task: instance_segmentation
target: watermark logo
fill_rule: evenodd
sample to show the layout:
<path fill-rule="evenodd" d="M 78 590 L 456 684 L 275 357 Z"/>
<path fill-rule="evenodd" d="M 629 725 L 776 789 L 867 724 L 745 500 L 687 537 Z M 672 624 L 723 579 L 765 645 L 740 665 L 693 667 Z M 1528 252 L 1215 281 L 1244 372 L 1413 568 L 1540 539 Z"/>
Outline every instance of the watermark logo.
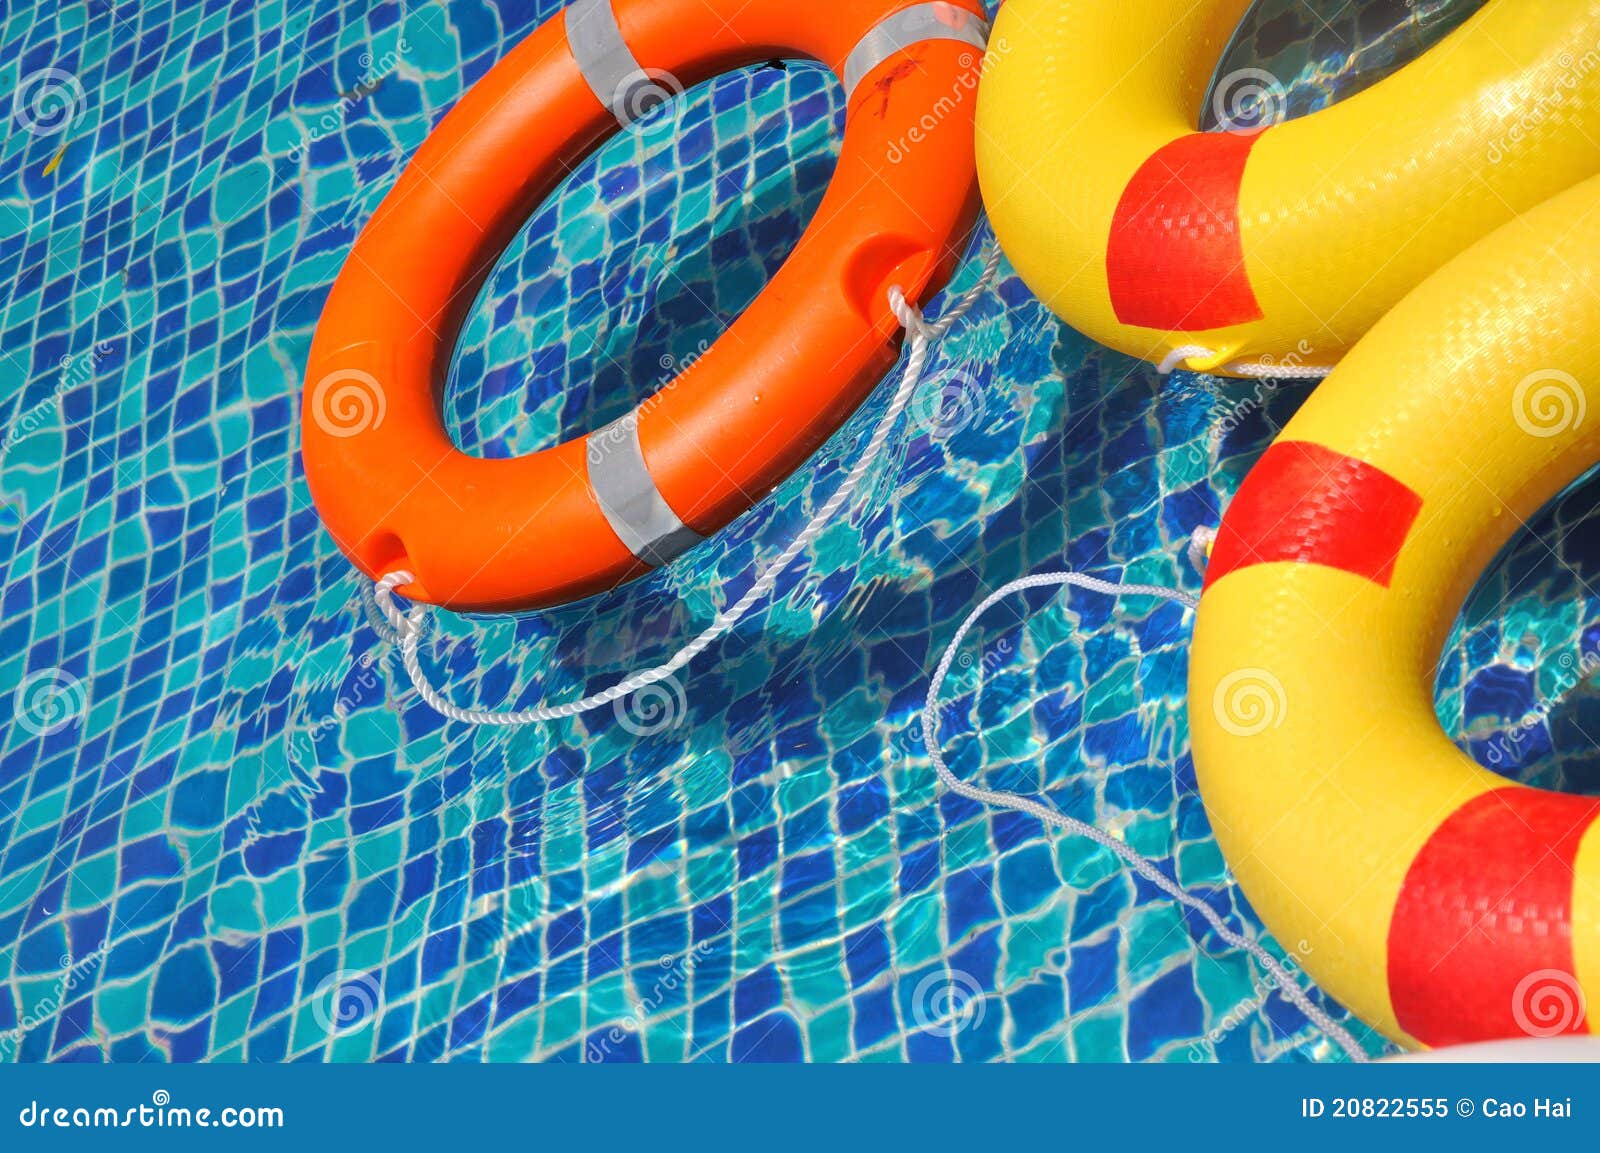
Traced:
<path fill-rule="evenodd" d="M 1257 668 L 1247 668 L 1231 673 L 1219 682 L 1213 695 L 1213 713 L 1223 729 L 1234 736 L 1251 737 L 1282 725 L 1287 711 L 1286 695 L 1281 682 L 1270 672 Z"/>
<path fill-rule="evenodd" d="M 215 1110 L 209 1106 L 197 1108 L 173 1105 L 171 1093 L 164 1089 L 157 1089 L 151 1094 L 150 1103 L 125 1107 L 99 1106 L 92 1107 L 56 1105 L 33 1098 L 18 1112 L 17 1121 L 25 1128 L 74 1129 L 115 1129 L 284 1128 L 284 1110 L 280 1107 L 230 1106 Z"/>
<path fill-rule="evenodd" d="M 48 736 L 77 722 L 87 707 L 87 692 L 81 681 L 58 668 L 50 668 L 31 674 L 19 685 L 14 694 L 13 707 L 18 724 L 25 730 L 37 736 Z"/>
<path fill-rule="evenodd" d="M 946 440 L 981 423 L 987 412 L 987 394 L 980 382 L 966 372 L 956 371 L 937 381 L 937 387 L 921 389 L 911 403 L 912 419 L 935 440 Z"/>
<path fill-rule="evenodd" d="M 678 727 L 687 713 L 686 693 L 677 678 L 669 676 L 645 686 L 616 701 L 613 706 L 617 720 L 624 729 L 636 737 L 647 737 Z"/>
<path fill-rule="evenodd" d="M 73 73 L 57 68 L 47 68 L 33 72 L 22 78 L 14 92 L 13 101 L 13 117 L 27 133 L 45 137 L 56 135 L 69 129 L 81 113 L 85 100 L 85 91 Z"/>
<path fill-rule="evenodd" d="M 1213 112 L 1216 122 L 1224 131 L 1236 135 L 1255 135 L 1282 121 L 1287 114 L 1288 100 L 1285 88 L 1272 73 L 1257 68 L 1245 68 L 1229 73 L 1216 84 L 1213 93 Z"/>
<path fill-rule="evenodd" d="M 985 992 L 977 979 L 963 971 L 955 970 L 947 974 L 936 972 L 928 974 L 915 987 L 912 998 L 912 1016 L 918 1028 L 936 1036 L 953 1037 L 969 1028 L 981 1025 L 986 1013 Z"/>
<path fill-rule="evenodd" d="M 612 102 L 620 117 L 626 121 L 630 129 L 643 134 L 653 134 L 676 128 L 683 106 L 679 99 L 685 93 L 685 87 L 673 73 L 658 69 L 644 69 L 632 74 L 619 83 Z"/>
<path fill-rule="evenodd" d="M 1571 1032 L 1585 1016 L 1585 997 L 1574 975 L 1558 969 L 1541 969 L 1530 973 L 1517 984 L 1512 996 L 1512 1013 L 1517 1026 L 1530 1037 L 1547 1038 Z"/>
<path fill-rule="evenodd" d="M 1530 374 L 1517 385 L 1512 397 L 1512 413 L 1518 427 L 1531 436 L 1543 439 L 1554 438 L 1581 427 L 1586 415 L 1587 400 L 1583 387 L 1575 377 L 1563 371 L 1551 369 Z"/>
<path fill-rule="evenodd" d="M 325 977 L 313 994 L 313 1017 L 326 1032 L 336 1036 L 352 1032 L 377 1014 L 383 1005 L 380 981 L 371 974 L 340 971 Z"/>
<path fill-rule="evenodd" d="M 371 375 L 360 370 L 349 369 L 331 372 L 317 384 L 312 395 L 312 415 L 319 428 L 331 436 L 342 439 L 350 438 L 381 426 L 386 415 L 386 395 L 382 385 Z"/>

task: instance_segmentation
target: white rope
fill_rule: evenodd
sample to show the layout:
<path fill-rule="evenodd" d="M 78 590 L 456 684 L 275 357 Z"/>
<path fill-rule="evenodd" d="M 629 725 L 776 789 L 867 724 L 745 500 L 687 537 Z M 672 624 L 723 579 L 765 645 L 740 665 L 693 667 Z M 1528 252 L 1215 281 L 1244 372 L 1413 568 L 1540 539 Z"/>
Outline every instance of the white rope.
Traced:
<path fill-rule="evenodd" d="M 1206 570 L 1211 547 L 1215 544 L 1219 530 L 1206 526 L 1201 526 L 1194 531 L 1190 538 L 1187 554 L 1190 563 L 1197 573 L 1204 575 Z"/>
<path fill-rule="evenodd" d="M 831 525 L 883 451 L 891 433 L 919 385 L 933 344 L 971 309 L 998 273 L 1001 254 L 998 244 L 990 243 L 977 283 L 954 300 L 938 322 L 928 322 L 918 307 L 908 302 L 898 285 L 889 290 L 889 302 L 897 320 L 906 329 L 908 354 L 901 382 L 866 446 L 840 486 L 814 514 L 803 529 L 736 602 L 719 613 L 708 626 L 661 665 L 632 673 L 610 688 L 561 705 L 542 705 L 519 711 L 496 711 L 462 708 L 451 703 L 430 682 L 420 665 L 419 641 L 427 620 L 428 608 L 418 603 L 405 613 L 394 603 L 394 590 L 416 579 L 404 570 L 388 574 L 374 585 L 375 602 L 399 640 L 405 668 L 415 689 L 428 705 L 447 718 L 480 726 L 517 727 L 575 717 L 612 704 L 674 675 L 737 625 L 756 603 L 770 593 L 783 571 Z"/>
<path fill-rule="evenodd" d="M 1333 368 L 1328 366 L 1295 365 L 1262 361 L 1258 362 L 1236 362 L 1220 367 L 1216 371 L 1249 378 L 1270 379 L 1322 380 L 1332 373 Z M 1173 350 L 1157 367 L 1159 375 L 1169 375 L 1190 359 L 1208 360 L 1217 357 L 1215 351 L 1200 345 L 1186 345 Z"/>
<path fill-rule="evenodd" d="M 665 663 L 631 674 L 610 688 L 562 705 L 542 705 L 519 711 L 493 711 L 462 708 L 451 703 L 430 682 L 420 664 L 419 643 L 428 619 L 428 607 L 418 604 L 403 612 L 394 600 L 395 589 L 414 581 L 413 573 L 391 572 L 372 586 L 375 605 L 399 642 L 407 674 L 424 702 L 446 718 L 482 726 L 517 727 L 578 716 L 614 703 L 675 674 L 733 628 L 775 585 L 780 576 L 833 522 L 877 460 L 921 380 L 933 342 L 943 337 L 973 306 L 997 274 L 1001 256 L 999 246 L 991 242 L 975 285 L 955 299 L 941 320 L 930 323 L 897 285 L 889 293 L 890 308 L 907 333 L 908 354 L 901 382 L 866 446 L 841 484 L 777 558 L 767 566 L 748 590 Z M 1339 1044 L 1354 1062 L 1368 1059 L 1355 1039 L 1309 999 L 1285 968 L 1260 945 L 1232 931 L 1209 905 L 1190 895 L 1129 846 L 1094 827 L 1030 799 L 963 783 L 948 769 L 937 743 L 937 699 L 960 644 L 980 616 L 1000 600 L 1026 589 L 1070 585 L 1113 596 L 1147 595 L 1173 600 L 1192 609 L 1199 602 L 1187 593 L 1152 585 L 1111 583 L 1071 572 L 1033 576 L 1010 583 L 983 601 L 960 626 L 944 653 L 930 686 L 922 716 L 925 746 L 942 783 L 953 792 L 979 802 L 1032 815 L 1042 821 L 1101 844 L 1175 900 L 1201 914 L 1227 944 L 1249 951 L 1278 982 L 1288 999 Z M 1211 355 L 1207 349 L 1179 349 L 1161 369 L 1164 375 L 1190 356 Z M 1198 532 L 1191 542 L 1190 561 L 1203 570 L 1207 539 Z M 1327 370 L 1300 370 L 1296 375 L 1325 374 Z"/>
<path fill-rule="evenodd" d="M 943 786 L 958 795 L 989 806 L 1023 813 L 1071 834 L 1087 838 L 1115 853 L 1123 862 L 1177 902 L 1201 915 L 1228 945 L 1248 951 L 1276 981 L 1286 997 L 1343 1049 L 1352 1061 L 1365 1062 L 1368 1056 L 1350 1033 L 1314 1003 L 1286 969 L 1262 945 L 1231 930 L 1212 906 L 1188 893 L 1136 850 L 1100 829 L 1035 800 L 970 784 L 955 776 L 946 763 L 938 739 L 939 695 L 960 647 L 968 632 L 991 607 L 1012 595 L 1036 588 L 1072 586 L 1112 596 L 1151 596 L 1174 601 L 1190 609 L 1197 608 L 1198 599 L 1182 591 L 1153 585 L 1112 583 L 1065 570 L 1027 577 L 1009 583 L 983 600 L 960 625 L 942 655 L 930 684 L 920 719 L 924 746 Z M 1213 539 L 1196 534 L 1195 541 Z M 1197 553 L 1191 541 L 1191 559 Z"/>

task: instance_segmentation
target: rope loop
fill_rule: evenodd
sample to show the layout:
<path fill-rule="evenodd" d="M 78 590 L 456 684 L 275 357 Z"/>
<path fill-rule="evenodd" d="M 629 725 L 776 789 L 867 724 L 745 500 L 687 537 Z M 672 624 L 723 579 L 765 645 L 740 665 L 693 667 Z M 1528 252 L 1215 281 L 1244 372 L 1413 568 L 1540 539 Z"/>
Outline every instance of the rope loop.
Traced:
<path fill-rule="evenodd" d="M 887 293 L 891 310 L 896 319 L 913 339 L 930 340 L 936 338 L 921 309 L 908 301 L 901 286 L 897 284 L 892 286 Z"/>
<path fill-rule="evenodd" d="M 983 805 L 1025 814 L 1071 835 L 1084 837 L 1112 852 L 1130 868 L 1176 902 L 1200 916 L 1228 946 L 1245 950 L 1271 975 L 1284 996 L 1343 1050 L 1352 1062 L 1367 1062 L 1367 1055 L 1349 1031 L 1313 1001 L 1289 971 L 1258 942 L 1232 929 L 1209 903 L 1193 895 L 1131 846 L 1096 826 L 1066 815 L 1051 805 L 1015 794 L 994 790 L 960 780 L 947 765 L 939 739 L 940 693 L 967 635 L 988 610 L 1005 599 L 1032 589 L 1071 586 L 1110 596 L 1152 596 L 1173 601 L 1192 611 L 1198 606 L 1198 599 L 1182 590 L 1144 584 L 1127 584 L 1105 581 L 1069 570 L 1030 576 L 1010 582 L 986 597 L 970 612 L 949 641 L 932 676 L 920 716 L 922 743 L 941 783 L 948 791 Z M 1189 545 L 1190 558 L 1199 557 L 1198 569 L 1204 571 L 1204 550 L 1215 537 L 1215 531 L 1205 527 L 1194 534 Z"/>
<path fill-rule="evenodd" d="M 395 589 L 403 585 L 412 583 L 415 579 L 413 574 L 402 570 L 388 574 L 373 586 L 373 598 L 382 614 L 384 620 L 394 635 L 385 639 L 404 639 L 410 635 L 420 631 L 424 618 L 425 609 L 420 605 L 413 606 L 409 615 L 400 610 L 394 600 Z"/>

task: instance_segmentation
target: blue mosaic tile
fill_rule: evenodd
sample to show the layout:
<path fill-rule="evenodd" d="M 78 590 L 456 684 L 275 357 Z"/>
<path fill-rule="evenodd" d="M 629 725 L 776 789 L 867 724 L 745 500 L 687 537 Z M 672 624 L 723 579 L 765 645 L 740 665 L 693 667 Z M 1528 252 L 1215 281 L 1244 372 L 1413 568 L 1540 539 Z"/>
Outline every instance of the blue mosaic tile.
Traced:
<path fill-rule="evenodd" d="M 863 500 L 752 617 L 680 679 L 656 718 L 608 712 L 542 729 L 482 733 L 444 722 L 417 700 L 362 610 L 356 579 L 318 523 L 296 450 L 301 377 L 318 311 L 356 234 L 419 144 L 469 84 L 559 5 L 117 1 L 10 13 L 0 24 L 7 92 L 54 68 L 63 126 L 28 132 L 14 116 L 0 146 L 0 262 L 14 273 L 0 316 L 0 700 L 0 1054 L 20 1060 L 1311 1060 L 1338 1056 L 1254 965 L 1098 849 L 937 791 L 915 727 L 928 668 L 981 591 L 1067 560 L 1099 575 L 1188 583 L 1180 543 L 1219 509 L 1306 391 L 1284 385 L 1217 431 L 1255 385 L 1157 376 L 1060 326 L 1009 273 L 933 357 L 929 386 L 964 399 L 960 420 L 923 408 L 898 431 Z M 525 453 L 619 415 L 717 336 L 779 265 L 822 196 L 839 146 L 843 101 L 826 72 L 789 62 L 733 74 L 688 92 L 660 125 L 622 134 L 579 167 L 524 227 L 485 284 L 455 351 L 444 412 L 460 447 L 489 457 Z M 995 611 L 970 645 L 988 676 L 952 678 L 943 732 L 953 767 L 1119 831 L 1241 927 L 1260 928 L 1227 879 L 1195 790 L 1183 712 L 1187 624 L 1171 607 L 1070 595 Z M 1548 509 L 1481 583 L 1440 666 L 1439 715 L 1479 758 L 1539 784 L 1600 790 L 1591 656 L 1600 643 L 1590 482 Z M 713 543 L 630 588 L 536 617 L 441 619 L 422 656 L 462 700 L 493 706 L 578 694 L 667 653 L 748 586 L 839 480 L 888 399 L 879 394 L 802 472 Z M 1449 28 L 1474 2 L 1418 4 L 1399 32 L 1362 23 L 1384 4 L 1327 4 L 1326 20 L 1302 21 L 1271 0 L 1241 33 L 1232 65 L 1277 60 L 1291 113 L 1321 106 Z"/>

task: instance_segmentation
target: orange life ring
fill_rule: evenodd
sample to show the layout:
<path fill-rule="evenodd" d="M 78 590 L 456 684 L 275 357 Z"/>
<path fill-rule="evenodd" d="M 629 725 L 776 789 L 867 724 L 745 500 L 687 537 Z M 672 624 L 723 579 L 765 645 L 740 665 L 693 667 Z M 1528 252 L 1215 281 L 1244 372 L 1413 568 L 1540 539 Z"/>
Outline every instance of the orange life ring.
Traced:
<path fill-rule="evenodd" d="M 426 141 L 361 235 L 331 292 L 313 341 L 303 400 L 303 457 L 321 519 L 347 556 L 374 579 L 400 569 L 416 575 L 407 597 L 462 610 L 517 610 L 569 602 L 635 578 L 721 528 L 772 490 L 848 418 L 892 366 L 903 336 L 887 301 L 894 284 L 915 301 L 943 286 L 978 213 L 972 110 L 988 29 L 976 0 L 920 4 L 903 0 L 832 0 L 825 18 L 783 0 L 747 0 L 714 8 L 699 0 L 580 0 L 524 40 L 464 96 Z M 843 149 L 827 194 L 788 261 L 739 320 L 677 381 L 608 429 L 510 461 L 473 458 L 455 448 L 440 418 L 439 402 L 456 335 L 482 279 L 525 218 L 582 155 L 673 90 L 740 66 L 789 55 L 819 60 L 841 76 L 848 101 Z"/>

